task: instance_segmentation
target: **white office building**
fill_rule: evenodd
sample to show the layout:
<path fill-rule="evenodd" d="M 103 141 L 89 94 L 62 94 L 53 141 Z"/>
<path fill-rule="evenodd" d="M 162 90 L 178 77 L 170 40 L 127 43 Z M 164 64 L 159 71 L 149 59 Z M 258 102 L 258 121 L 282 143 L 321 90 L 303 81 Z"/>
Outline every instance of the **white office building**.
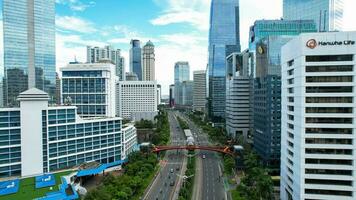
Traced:
<path fill-rule="evenodd" d="M 84 118 L 95 117 L 114 117 L 116 114 L 116 109 L 115 105 L 116 99 L 116 84 L 115 65 L 108 63 L 88 63 L 84 64 L 70 64 L 60 69 L 61 73 L 61 100 L 62 104 L 78 106 L 78 115 Z"/>
<path fill-rule="evenodd" d="M 347 200 L 356 199 L 356 155 L 354 151 L 356 147 L 356 67 L 356 32 L 330 32 L 328 33 L 319 33 L 303 34 L 287 43 L 282 49 L 282 89 L 281 156 L 281 185 L 280 191 L 282 200 L 318 199 L 331 200 Z"/>
<path fill-rule="evenodd" d="M 136 145 L 135 127 L 125 127 L 125 137 L 122 131 L 122 118 L 117 117 L 94 119 L 82 119 L 77 114 L 77 108 L 74 106 L 58 106 L 52 107 L 48 105 L 49 98 L 48 94 L 36 88 L 32 88 L 22 93 L 17 97 L 20 102 L 20 107 L 16 108 L 0 108 L 0 178 L 4 178 L 12 176 L 32 176 L 54 171 L 66 169 L 77 166 L 83 163 L 95 161 L 102 164 L 114 164 L 126 158 L 132 147 Z M 125 149 L 123 155 L 122 149 Z"/>
<path fill-rule="evenodd" d="M 204 70 L 193 71 L 193 108 L 194 110 L 203 112 L 205 111 L 206 103 L 206 71 Z"/>
<path fill-rule="evenodd" d="M 228 56 L 226 62 L 227 77 L 226 78 L 226 106 L 225 110 L 226 114 L 226 131 L 229 136 L 242 142 L 246 142 L 248 138 L 251 139 L 251 135 L 253 123 L 251 89 L 252 80 L 249 75 L 251 70 L 251 68 L 254 63 L 253 59 L 254 57 L 252 53 L 247 50 L 241 53 L 233 53 Z"/>
<path fill-rule="evenodd" d="M 154 81 L 119 81 L 117 84 L 117 103 L 116 108 L 117 116 L 127 119 L 131 119 L 137 121 L 142 119 L 153 120 L 155 116 L 156 116 L 158 112 L 157 105 L 157 83 Z"/>

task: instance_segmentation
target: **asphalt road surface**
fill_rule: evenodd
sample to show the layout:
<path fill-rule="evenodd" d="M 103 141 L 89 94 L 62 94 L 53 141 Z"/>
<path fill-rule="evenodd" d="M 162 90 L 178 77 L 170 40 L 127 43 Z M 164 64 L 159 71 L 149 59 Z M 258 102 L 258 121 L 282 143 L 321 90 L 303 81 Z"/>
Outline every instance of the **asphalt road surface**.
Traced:
<path fill-rule="evenodd" d="M 182 166 L 184 155 L 183 151 L 172 150 L 166 152 L 166 155 L 162 162 L 160 163 L 162 167 L 157 177 L 154 181 L 149 191 L 148 191 L 145 199 L 150 200 L 168 200 L 172 198 L 179 177 L 176 175 L 181 173 Z M 171 132 L 171 145 L 185 145 L 185 137 L 183 131 L 179 126 L 178 122 L 173 112 L 169 111 L 168 114 Z M 174 185 L 172 187 L 171 184 L 173 181 Z M 170 171 L 173 170 L 173 172 Z"/>
<path fill-rule="evenodd" d="M 200 194 L 202 200 L 226 200 L 226 194 L 225 190 L 222 176 L 222 172 L 220 168 L 220 159 L 217 153 L 214 152 L 201 150 L 199 154 L 197 155 L 197 159 L 202 159 L 202 183 L 194 183 L 197 184 L 202 184 Z M 211 145 L 208 139 L 206 134 L 204 134 L 200 128 L 196 125 L 187 117 L 179 112 L 179 116 L 183 117 L 187 121 L 192 132 L 195 140 L 195 145 Z M 202 156 L 205 155 L 205 158 Z"/>

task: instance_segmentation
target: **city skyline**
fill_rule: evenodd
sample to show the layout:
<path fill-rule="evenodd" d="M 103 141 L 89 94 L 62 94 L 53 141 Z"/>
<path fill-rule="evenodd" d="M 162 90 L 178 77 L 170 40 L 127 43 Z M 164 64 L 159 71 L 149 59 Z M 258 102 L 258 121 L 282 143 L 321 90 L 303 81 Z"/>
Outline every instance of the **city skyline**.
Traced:
<path fill-rule="evenodd" d="M 191 71 L 206 69 L 208 58 L 208 35 L 210 0 L 196 0 L 192 1 L 184 0 L 179 1 L 169 0 L 154 0 L 137 3 L 138 0 L 130 1 L 82 1 L 56 0 L 56 70 L 66 65 L 76 57 L 79 61 L 86 62 L 86 45 L 97 46 L 101 47 L 110 44 L 117 48 L 122 49 L 122 54 L 126 61 L 130 60 L 128 55 L 131 39 L 139 39 L 145 44 L 149 39 L 156 45 L 156 78 L 162 86 L 162 94 L 166 96 L 169 92 L 169 85 L 173 83 L 174 63 L 179 60 L 188 60 L 191 66 Z M 240 10 L 241 47 L 243 51 L 248 45 L 249 28 L 256 19 L 279 19 L 282 15 L 282 0 L 273 0 L 266 2 L 255 0 L 248 1 L 240 0 L 240 7 L 245 8 Z M 356 7 L 356 2 L 349 0 L 345 0 L 345 7 L 344 18 L 356 17 L 351 8 Z M 352 30 L 356 28 L 352 21 L 345 20 L 344 30 Z M 145 14 L 133 17 L 129 9 L 135 8 Z M 3 41 L 0 40 L 0 66 L 3 66 Z M 127 72 L 129 70 L 129 61 L 124 64 Z M 99 16 L 97 10 L 108 9 L 107 13 L 102 11 Z M 120 14 L 116 14 L 115 8 L 120 9 Z M 271 8 L 263 9 L 271 4 L 275 5 Z M 1 7 L 4 0 L 0 0 Z M 248 12 L 252 9 L 257 12 Z M 0 25 L 2 26 L 2 15 Z M 0 35 L 2 38 L 2 27 Z M 3 75 L 3 70 L 0 74 Z"/>

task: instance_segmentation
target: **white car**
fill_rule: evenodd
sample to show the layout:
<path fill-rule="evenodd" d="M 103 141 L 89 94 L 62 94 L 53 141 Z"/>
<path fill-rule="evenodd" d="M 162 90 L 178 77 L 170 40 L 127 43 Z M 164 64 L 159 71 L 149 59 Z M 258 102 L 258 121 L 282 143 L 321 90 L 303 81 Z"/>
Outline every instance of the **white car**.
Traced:
<path fill-rule="evenodd" d="M 204 153 L 202 157 L 204 160 L 206 157 Z"/>

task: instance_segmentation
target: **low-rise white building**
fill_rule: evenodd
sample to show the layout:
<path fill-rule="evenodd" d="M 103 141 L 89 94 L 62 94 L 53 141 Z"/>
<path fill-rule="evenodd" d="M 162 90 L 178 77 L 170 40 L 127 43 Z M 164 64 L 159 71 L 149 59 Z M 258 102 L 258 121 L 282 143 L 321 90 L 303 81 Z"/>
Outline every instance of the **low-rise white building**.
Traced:
<path fill-rule="evenodd" d="M 280 191 L 282 200 L 296 199 L 318 199 L 333 200 L 337 199 L 350 200 L 356 198 L 356 181 L 355 177 L 356 171 L 355 165 L 356 159 L 355 155 L 356 143 L 356 51 L 356 32 L 329 32 L 327 33 L 319 33 L 303 34 L 287 43 L 282 49 L 282 77 L 281 156 L 281 180 Z"/>
<path fill-rule="evenodd" d="M 116 108 L 117 116 L 127 119 L 131 119 L 137 121 L 142 119 L 153 120 L 155 115 L 158 113 L 157 104 L 157 85 L 156 81 L 121 81 L 117 83 L 117 103 Z"/>
<path fill-rule="evenodd" d="M 132 147 L 136 145 L 136 132 L 134 126 L 126 127 L 124 133 L 122 129 L 122 118 L 116 117 L 110 117 L 90 119 L 83 119 L 77 115 L 77 107 L 73 106 L 48 106 L 49 97 L 48 94 L 36 88 L 32 88 L 20 94 L 18 98 L 20 102 L 20 107 L 16 108 L 0 108 L 0 178 L 4 178 L 12 176 L 34 176 L 40 174 L 66 169 L 77 166 L 86 162 L 91 162 L 95 161 L 102 164 L 116 163 L 126 158 L 131 151 Z"/>
<path fill-rule="evenodd" d="M 126 159 L 129 154 L 134 151 L 137 146 L 137 131 L 134 125 L 130 124 L 124 124 L 122 128 L 122 150 L 121 152 L 122 160 Z"/>

